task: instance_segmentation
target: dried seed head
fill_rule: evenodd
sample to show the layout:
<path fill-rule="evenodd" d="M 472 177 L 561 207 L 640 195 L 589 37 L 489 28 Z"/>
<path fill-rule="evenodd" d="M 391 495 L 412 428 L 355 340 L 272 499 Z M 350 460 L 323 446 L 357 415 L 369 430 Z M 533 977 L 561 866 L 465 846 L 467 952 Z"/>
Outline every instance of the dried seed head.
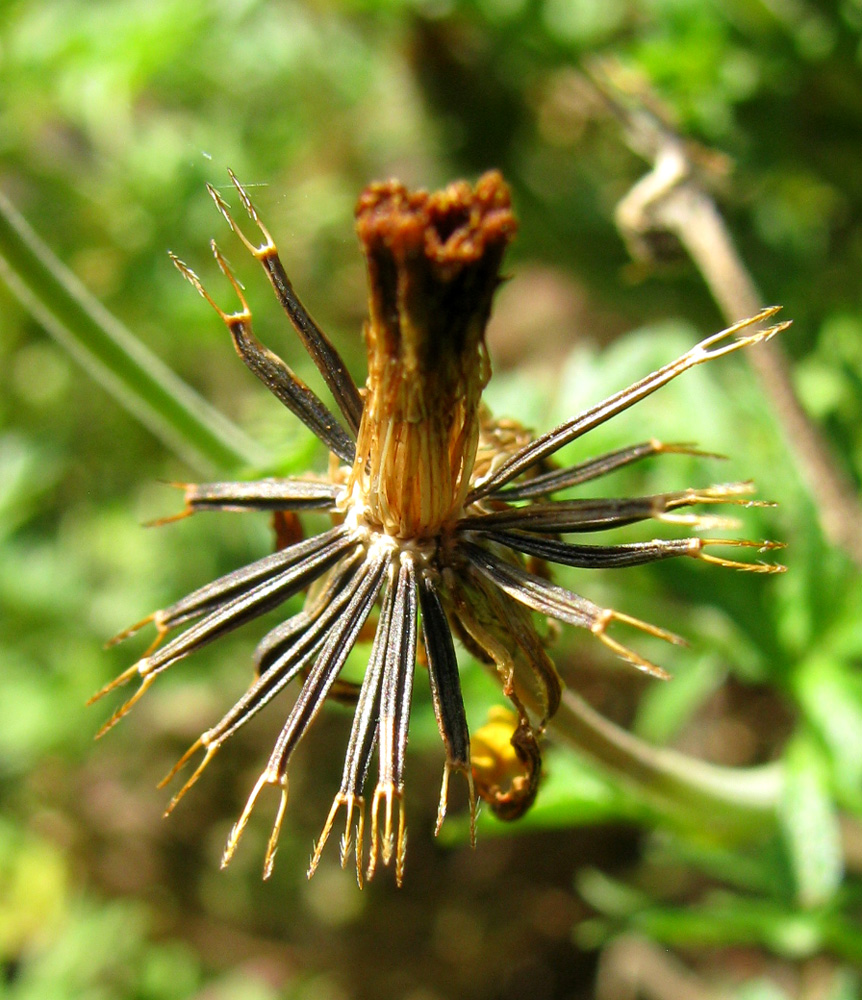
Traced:
<path fill-rule="evenodd" d="M 754 506 L 748 482 L 633 497 L 558 498 L 557 494 L 654 455 L 694 452 L 692 447 L 649 439 L 562 469 L 553 464 L 557 451 L 697 365 L 767 339 L 787 324 L 735 335 L 773 317 L 774 307 L 702 341 L 684 355 L 535 439 L 515 420 L 493 420 L 479 405 L 490 371 L 483 339 L 504 252 L 516 229 L 507 188 L 498 173 L 488 173 L 473 187 L 461 181 L 437 193 L 410 192 L 394 181 L 370 187 L 358 201 L 357 227 L 369 274 L 368 381 L 363 396 L 338 353 L 295 295 L 274 244 L 243 187 L 230 175 L 243 206 L 263 239 L 259 245 L 244 235 L 220 194 L 210 189 L 218 208 L 263 268 L 283 308 L 334 397 L 341 419 L 281 359 L 257 339 L 241 289 L 218 250 L 216 260 L 240 299 L 239 311 L 227 314 L 217 306 L 193 271 L 175 259 L 178 268 L 221 316 L 244 363 L 290 411 L 306 423 L 331 452 L 328 475 L 183 485 L 186 506 L 179 517 L 210 510 L 267 512 L 277 520 L 277 551 L 208 583 L 119 635 L 122 639 L 150 621 L 159 633 L 147 653 L 95 697 L 137 678 L 140 686 L 101 731 L 111 728 L 169 666 L 305 591 L 305 607 L 263 636 L 254 656 L 255 674 L 246 692 L 184 754 L 165 782 L 198 753 L 204 757 L 167 808 L 170 813 L 226 741 L 292 683 L 302 684 L 270 756 L 227 843 L 223 863 L 230 861 L 257 800 L 270 785 L 280 795 L 265 855 L 264 878 L 270 874 L 287 801 L 289 760 L 328 698 L 348 698 L 355 706 L 340 787 L 310 863 L 309 875 L 316 869 L 339 809 L 346 813 L 340 856 L 344 866 L 353 847 L 358 882 L 393 861 L 397 882 L 403 879 L 407 838 L 404 775 L 415 664 L 422 654 L 445 756 L 437 829 L 445 816 L 450 775 L 464 775 L 470 802 L 471 832 L 474 836 L 477 794 L 503 819 L 517 819 L 534 801 L 541 775 L 540 737 L 560 703 L 561 683 L 534 618 L 540 616 L 587 630 L 610 651 L 657 678 L 668 674 L 609 633 L 624 625 L 670 642 L 681 641 L 671 633 L 552 583 L 549 562 L 585 569 L 633 566 L 666 558 L 691 557 L 729 568 L 774 574 L 782 566 L 730 559 L 704 551 L 720 544 L 770 551 L 777 543 L 692 537 L 609 544 L 576 543 L 567 538 L 650 520 L 701 529 L 727 526 L 727 519 L 679 510 L 707 505 Z M 494 671 L 516 714 L 478 733 L 472 749 L 453 635 Z M 338 678 L 352 647 L 369 633 L 375 637 L 361 686 Z M 334 521 L 329 531 L 304 539 L 296 511 L 327 512 Z M 373 794 L 367 784 L 375 755 L 379 772 Z M 370 840 L 365 854 L 366 805 Z"/>
<path fill-rule="evenodd" d="M 431 537 L 460 512 L 467 493 L 479 435 L 479 400 L 491 373 L 483 339 L 503 254 L 516 229 L 508 189 L 498 172 L 485 174 L 474 188 L 462 181 L 436 193 L 410 192 L 395 181 L 370 186 L 357 205 L 357 230 L 368 267 L 370 317 L 365 329 L 368 358 L 368 381 L 353 476 L 370 521 L 399 538 Z"/>

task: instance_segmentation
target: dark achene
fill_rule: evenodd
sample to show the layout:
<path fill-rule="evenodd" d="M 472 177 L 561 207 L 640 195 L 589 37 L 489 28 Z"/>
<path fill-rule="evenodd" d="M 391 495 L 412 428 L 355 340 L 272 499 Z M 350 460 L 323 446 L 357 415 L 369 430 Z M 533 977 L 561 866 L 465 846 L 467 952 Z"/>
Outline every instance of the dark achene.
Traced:
<path fill-rule="evenodd" d="M 159 633 L 149 652 L 95 697 L 137 676 L 140 688 L 102 728 L 103 733 L 122 717 L 162 671 L 194 651 L 303 592 L 305 607 L 264 636 L 255 653 L 256 674 L 245 695 L 184 754 L 164 784 L 199 750 L 203 758 L 166 810 L 170 812 L 227 739 L 295 679 L 301 686 L 277 742 L 228 840 L 222 864 L 228 864 L 261 790 L 274 785 L 281 795 L 265 858 L 264 877 L 270 874 L 287 799 L 289 758 L 328 697 L 351 695 L 356 706 L 341 783 L 310 864 L 313 873 L 339 810 L 346 812 L 340 862 L 354 850 L 358 882 L 394 859 L 399 884 L 405 863 L 404 769 L 417 650 L 421 637 L 436 718 L 446 754 L 437 830 L 445 817 L 449 775 L 460 772 L 467 782 L 473 820 L 478 793 L 501 818 L 517 818 L 533 803 L 541 774 L 540 735 L 559 704 L 560 681 L 534 623 L 535 612 L 586 629 L 633 666 L 662 679 L 668 675 L 608 632 L 615 622 L 676 643 L 677 636 L 559 587 L 531 569 L 537 560 L 581 567 L 623 567 L 682 555 L 753 572 L 780 572 L 780 565 L 726 559 L 706 551 L 718 545 L 772 550 L 778 543 L 688 537 L 627 544 L 577 544 L 560 537 L 650 520 L 701 530 L 730 523 L 725 517 L 678 511 L 694 506 L 756 504 L 745 482 L 638 497 L 556 500 L 554 495 L 653 455 L 695 452 L 692 445 L 644 441 L 569 468 L 554 465 L 555 452 L 694 366 L 769 338 L 787 323 L 735 337 L 776 314 L 773 307 L 705 340 L 671 363 L 534 440 L 517 423 L 491 420 L 479 403 L 490 373 L 484 334 L 505 248 L 516 230 L 508 189 L 498 172 L 490 172 L 473 187 L 460 181 L 437 193 L 411 192 L 395 181 L 369 186 L 357 205 L 357 228 L 369 276 L 368 373 L 365 391 L 358 390 L 337 351 L 297 299 L 271 238 L 234 174 L 230 178 L 261 239 L 257 245 L 240 230 L 221 194 L 209 191 L 233 231 L 262 265 L 285 311 L 332 393 L 340 418 L 255 336 L 243 292 L 214 243 L 212 251 L 239 298 L 239 310 L 225 314 L 212 300 L 193 271 L 175 257 L 174 264 L 220 314 L 246 366 L 319 437 L 335 458 L 324 476 L 186 485 L 184 515 L 203 510 L 273 510 L 283 519 L 303 510 L 331 511 L 335 526 L 317 537 L 296 541 L 203 587 L 117 637 L 152 621 Z M 495 671 L 514 708 L 507 746 L 482 738 L 481 766 L 471 764 L 471 747 L 452 633 Z M 374 636 L 364 680 L 356 690 L 337 679 L 347 656 L 370 621 Z M 364 862 L 366 780 L 376 752 L 379 776 L 370 803 L 369 857 Z"/>

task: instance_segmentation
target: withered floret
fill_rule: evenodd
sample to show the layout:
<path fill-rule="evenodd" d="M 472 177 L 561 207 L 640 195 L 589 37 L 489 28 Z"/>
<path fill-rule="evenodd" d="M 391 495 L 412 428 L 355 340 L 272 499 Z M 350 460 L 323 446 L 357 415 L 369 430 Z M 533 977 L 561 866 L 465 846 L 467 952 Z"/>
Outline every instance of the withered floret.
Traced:
<path fill-rule="evenodd" d="M 479 400 L 490 373 L 484 337 L 503 254 L 516 229 L 508 189 L 498 172 L 486 174 L 474 189 L 461 181 L 437 193 L 410 192 L 397 182 L 373 185 L 361 196 L 356 210 L 358 235 L 367 261 L 369 285 L 369 320 L 365 328 L 368 362 L 365 406 L 352 479 L 369 506 L 369 515 L 389 533 L 401 538 L 434 536 L 461 510 L 468 490 L 479 437 Z"/>

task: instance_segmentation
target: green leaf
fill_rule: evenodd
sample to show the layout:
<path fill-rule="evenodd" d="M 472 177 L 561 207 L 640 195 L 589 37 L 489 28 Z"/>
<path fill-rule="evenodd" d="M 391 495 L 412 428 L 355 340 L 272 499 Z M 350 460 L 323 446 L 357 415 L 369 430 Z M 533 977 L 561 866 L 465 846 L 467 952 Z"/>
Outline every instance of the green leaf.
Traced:
<path fill-rule="evenodd" d="M 835 789 L 841 803 L 858 814 L 862 814 L 862 679 L 858 670 L 836 658 L 816 654 L 804 661 L 795 673 L 794 682 L 795 692 L 808 720 L 827 749 L 831 760 Z"/>
<path fill-rule="evenodd" d="M 785 847 L 794 883 L 794 895 L 801 906 L 809 908 L 824 904 L 831 899 L 841 883 L 843 872 L 842 850 L 837 819 L 831 794 L 829 770 L 822 751 L 812 738 L 799 734 L 790 744 L 785 755 L 786 775 L 778 812 Z"/>
<path fill-rule="evenodd" d="M 607 919 L 600 922 L 588 922 L 583 943 L 592 943 L 613 933 L 613 928 L 633 930 L 661 943 L 678 947 L 721 947 L 758 944 L 779 955 L 798 960 L 815 955 L 822 950 L 830 950 L 855 962 L 862 960 L 862 941 L 855 923 L 825 911 L 800 912 L 775 903 L 719 892 L 712 893 L 699 903 L 675 906 L 651 903 L 626 886 L 604 876 L 597 878 L 591 873 L 588 879 L 579 881 L 578 887 L 585 899 Z"/>
<path fill-rule="evenodd" d="M 694 836 L 665 831 L 653 835 L 648 857 L 653 865 L 671 868 L 678 871 L 681 867 L 694 869 L 713 880 L 742 892 L 770 896 L 786 881 L 787 866 L 777 837 L 747 850 L 739 847 L 731 848 Z"/>
<path fill-rule="evenodd" d="M 28 311 L 120 404 L 189 463 L 203 468 L 233 468 L 265 459 L 259 448 L 187 385 L 101 305 L 53 253 L 6 198 L 0 192 L 0 276 Z"/>
<path fill-rule="evenodd" d="M 675 673 L 672 684 L 655 685 L 648 688 L 639 708 L 635 731 L 641 737 L 654 743 L 666 744 L 674 737 L 703 703 L 718 687 L 724 679 L 725 671 L 717 656 L 708 654 L 695 659 L 686 670 Z"/>
<path fill-rule="evenodd" d="M 759 979 L 745 984 L 734 994 L 735 1000 L 789 1000 L 788 994 L 775 983 L 767 979 Z"/>

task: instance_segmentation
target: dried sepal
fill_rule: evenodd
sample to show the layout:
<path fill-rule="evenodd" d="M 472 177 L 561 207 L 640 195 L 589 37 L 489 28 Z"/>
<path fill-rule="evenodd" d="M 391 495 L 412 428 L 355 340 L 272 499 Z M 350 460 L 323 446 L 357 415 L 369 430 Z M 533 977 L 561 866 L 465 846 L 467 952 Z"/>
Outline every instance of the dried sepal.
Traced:
<path fill-rule="evenodd" d="M 332 510 L 341 490 L 336 484 L 321 481 L 278 478 L 271 478 L 247 483 L 223 482 L 199 484 L 180 484 L 184 490 L 185 513 L 193 513 L 206 510 L 244 511 L 249 510 L 273 511 Z"/>
<path fill-rule="evenodd" d="M 705 339 L 674 361 L 544 434 L 506 461 L 471 491 L 468 502 L 473 502 L 502 487 L 537 464 L 552 456 L 558 450 L 646 397 L 694 366 L 770 339 L 791 324 L 784 322 L 746 336 L 727 341 L 741 331 L 774 317 L 781 307 L 768 307 L 757 314 Z"/>
<path fill-rule="evenodd" d="M 266 767 L 254 787 L 244 810 L 229 837 L 222 860 L 223 867 L 229 863 L 235 851 L 252 809 L 262 789 L 268 785 L 278 786 L 282 791 L 278 812 L 264 858 L 264 879 L 271 874 L 282 816 L 286 802 L 287 768 L 292 753 L 322 707 L 328 690 L 335 680 L 356 640 L 358 633 L 377 599 L 384 584 L 387 562 L 384 557 L 365 564 L 359 572 L 360 583 L 345 610 L 329 633 L 322 647 L 276 742 Z"/>
<path fill-rule="evenodd" d="M 257 247 L 245 235 L 231 215 L 229 207 L 215 187 L 207 183 L 207 189 L 220 212 L 251 254 L 261 263 L 281 304 L 308 353 L 323 376 L 353 435 L 358 432 L 363 406 L 361 396 L 342 358 L 329 339 L 309 314 L 296 294 L 280 259 L 275 242 L 261 220 L 249 196 L 233 172 L 228 170 L 230 178 L 246 211 L 261 233 L 262 241 Z"/>
<path fill-rule="evenodd" d="M 449 778 L 452 773 L 462 773 L 466 778 L 470 800 L 471 822 L 471 841 L 475 843 L 475 793 L 470 765 L 470 738 L 452 635 L 433 578 L 427 573 L 420 578 L 419 600 L 422 617 L 422 632 L 428 666 L 429 679 L 435 716 L 446 754 L 435 832 L 438 836 L 447 811 Z"/>
<path fill-rule="evenodd" d="M 319 398 L 289 367 L 282 359 L 259 341 L 252 331 L 251 312 L 240 285 L 214 241 L 210 245 L 218 266 L 228 279 L 239 299 L 240 309 L 228 314 L 218 306 L 206 290 L 197 274 L 174 254 L 169 255 L 175 266 L 217 313 L 228 328 L 237 353 L 252 373 L 333 452 L 346 462 L 351 463 L 355 456 L 355 446 L 335 417 Z"/>
<path fill-rule="evenodd" d="M 552 469 L 529 478 L 522 482 L 509 485 L 490 494 L 493 498 L 509 501 L 543 498 L 553 493 L 591 481 L 649 457 L 665 454 L 678 454 L 723 460 L 725 456 L 700 450 L 691 443 L 664 443 L 654 439 L 649 441 L 619 449 L 563 469 Z"/>
<path fill-rule="evenodd" d="M 363 860 L 363 847 L 365 812 L 364 786 L 377 740 L 380 709 L 380 693 L 388 646 L 390 624 L 398 591 L 390 582 L 383 603 L 371 653 L 354 714 L 345 760 L 341 784 L 322 832 L 316 843 L 308 871 L 308 877 L 312 876 L 318 865 L 338 811 L 343 805 L 345 809 L 345 830 L 340 847 L 340 859 L 342 867 L 346 866 L 351 846 L 353 817 L 356 812 L 355 849 L 357 881 L 361 888 L 364 879 Z"/>
<path fill-rule="evenodd" d="M 607 628 L 614 621 L 628 624 L 644 632 L 674 644 L 684 644 L 684 640 L 673 633 L 609 608 L 603 608 L 564 588 L 538 577 L 478 546 L 468 543 L 462 547 L 473 565 L 498 587 L 516 600 L 536 611 L 577 627 L 586 628 L 605 645 L 636 668 L 660 679 L 670 678 L 666 671 L 608 635 Z"/>
<path fill-rule="evenodd" d="M 563 683 L 534 625 L 531 610 L 508 594 L 470 565 L 466 570 L 458 588 L 449 597 L 453 618 L 457 620 L 460 638 L 482 661 L 493 665 L 501 683 L 503 694 L 511 700 L 520 717 L 532 713 L 537 730 L 541 731 L 559 707 Z"/>
<path fill-rule="evenodd" d="M 717 485 L 703 489 L 690 489 L 639 497 L 574 499 L 557 501 L 541 500 L 520 506 L 497 507 L 490 511 L 471 511 L 457 523 L 457 530 L 465 532 L 477 532 L 503 528 L 531 532 L 564 533 L 604 530 L 653 519 L 667 522 L 716 527 L 715 518 L 700 516 L 680 517 L 671 513 L 681 508 L 699 505 L 724 505 L 748 507 L 767 506 L 767 502 L 748 499 L 754 488 L 750 481 Z M 723 527 L 727 523 L 725 519 L 720 522 Z"/>

